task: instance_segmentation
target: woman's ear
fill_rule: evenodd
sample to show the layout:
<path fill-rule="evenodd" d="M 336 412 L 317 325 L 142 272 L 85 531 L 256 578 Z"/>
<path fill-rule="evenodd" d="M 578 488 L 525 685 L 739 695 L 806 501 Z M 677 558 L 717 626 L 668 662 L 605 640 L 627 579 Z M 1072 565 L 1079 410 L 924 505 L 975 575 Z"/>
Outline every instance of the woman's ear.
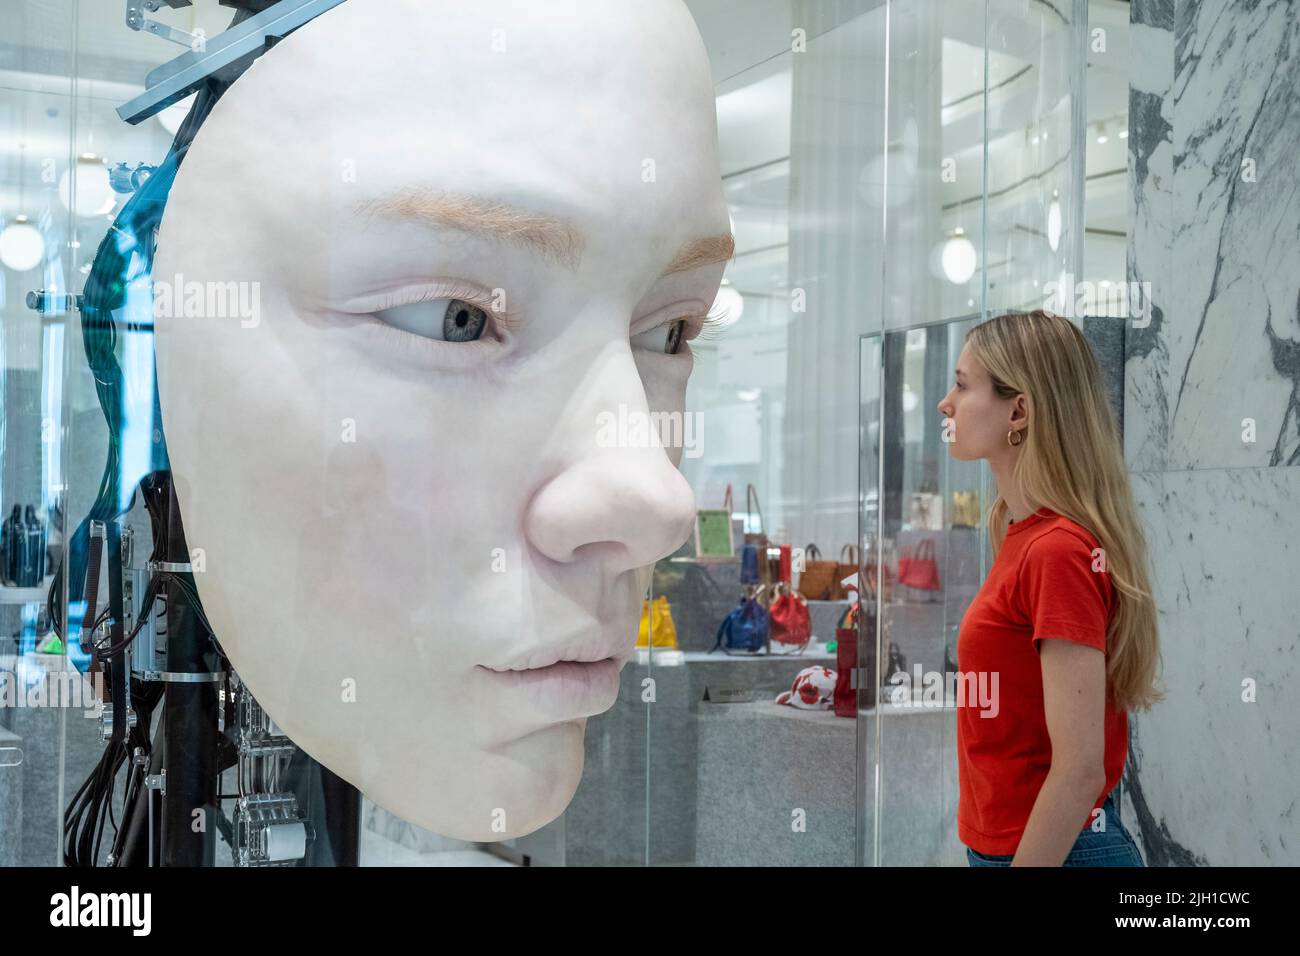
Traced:
<path fill-rule="evenodd" d="M 1027 426 L 1027 399 L 1025 393 L 1018 393 L 1013 404 L 1010 424 L 1013 426 Z"/>

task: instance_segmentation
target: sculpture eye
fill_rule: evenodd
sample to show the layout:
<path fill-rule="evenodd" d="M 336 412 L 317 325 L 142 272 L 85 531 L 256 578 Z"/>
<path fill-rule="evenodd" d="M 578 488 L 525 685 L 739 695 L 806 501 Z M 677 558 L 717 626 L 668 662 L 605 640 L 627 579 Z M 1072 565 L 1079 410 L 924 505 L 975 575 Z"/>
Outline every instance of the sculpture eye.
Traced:
<path fill-rule="evenodd" d="M 462 300 L 452 299 L 445 310 L 443 318 L 443 335 L 447 341 L 471 341 L 480 337 L 487 325 L 487 315 L 485 311 L 472 304 Z"/>
<path fill-rule="evenodd" d="M 633 341 L 640 347 L 672 355 L 678 354 L 690 323 L 688 318 L 682 318 L 664 324 L 633 337 Z"/>
<path fill-rule="evenodd" d="M 414 302 L 379 311 L 374 315 L 392 326 L 423 337 L 451 342 L 468 342 L 477 340 L 482 336 L 488 325 L 487 313 L 477 306 L 464 300 L 444 297 L 420 302 Z"/>

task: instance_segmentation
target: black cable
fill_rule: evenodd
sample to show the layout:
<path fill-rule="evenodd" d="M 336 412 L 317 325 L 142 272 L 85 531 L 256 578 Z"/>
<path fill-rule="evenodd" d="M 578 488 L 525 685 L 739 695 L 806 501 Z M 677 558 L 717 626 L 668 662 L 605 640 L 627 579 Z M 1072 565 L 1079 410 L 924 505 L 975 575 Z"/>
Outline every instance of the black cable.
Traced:
<path fill-rule="evenodd" d="M 158 592 L 159 576 L 152 576 L 141 599 L 136 624 L 128 635 L 119 644 L 109 644 L 96 648 L 96 654 L 102 660 L 124 652 L 143 628 L 154 616 L 154 605 Z"/>
<path fill-rule="evenodd" d="M 91 867 L 99 864 L 106 819 L 113 819 L 114 838 L 109 850 L 115 859 L 120 858 L 124 831 L 117 825 L 112 812 L 112 805 L 116 790 L 115 782 L 122 766 L 138 748 L 148 757 L 152 749 L 149 737 L 153 712 L 162 694 L 136 680 L 133 684 L 133 707 L 138 719 L 126 740 L 113 742 L 105 748 L 97 764 L 70 802 L 64 817 L 65 845 L 64 864 L 73 867 Z M 123 802 L 124 818 L 143 789 L 143 771 L 132 763 Z"/>

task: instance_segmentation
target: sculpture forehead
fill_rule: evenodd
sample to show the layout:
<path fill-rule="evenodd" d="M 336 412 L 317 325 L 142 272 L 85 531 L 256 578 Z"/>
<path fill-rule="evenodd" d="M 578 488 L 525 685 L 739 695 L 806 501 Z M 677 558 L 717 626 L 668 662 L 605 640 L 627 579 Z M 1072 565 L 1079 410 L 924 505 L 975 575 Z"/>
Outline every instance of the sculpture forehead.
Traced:
<path fill-rule="evenodd" d="M 657 209 L 698 207 L 717 186 L 716 129 L 708 58 L 688 10 L 677 0 L 619 3 L 591 0 L 548 2 L 430 0 L 349 0 L 301 28 L 259 60 L 236 82 L 200 132 L 195 151 L 216 149 L 286 180 L 285 188 L 315 189 L 342 178 L 353 188 L 336 190 L 341 201 L 418 180 L 530 197 L 542 186 L 572 193 L 573 205 L 595 207 L 626 199 L 643 185 L 644 161 L 653 159 L 660 193 L 655 199 Z M 356 180 L 348 181 L 337 170 L 353 162 Z"/>

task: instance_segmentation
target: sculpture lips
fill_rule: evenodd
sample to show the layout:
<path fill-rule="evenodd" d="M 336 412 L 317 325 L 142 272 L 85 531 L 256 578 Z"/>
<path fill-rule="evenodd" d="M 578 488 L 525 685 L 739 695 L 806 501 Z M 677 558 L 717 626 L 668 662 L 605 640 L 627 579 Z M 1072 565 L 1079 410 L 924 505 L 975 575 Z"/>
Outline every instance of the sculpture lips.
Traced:
<path fill-rule="evenodd" d="M 544 667 L 522 670 L 499 671 L 483 668 L 512 693 L 516 693 L 532 703 L 539 713 L 561 720 L 592 716 L 608 710 L 616 701 L 620 683 L 620 664 L 616 659 L 608 658 L 603 660 L 586 662 L 572 661 L 559 661 Z"/>

